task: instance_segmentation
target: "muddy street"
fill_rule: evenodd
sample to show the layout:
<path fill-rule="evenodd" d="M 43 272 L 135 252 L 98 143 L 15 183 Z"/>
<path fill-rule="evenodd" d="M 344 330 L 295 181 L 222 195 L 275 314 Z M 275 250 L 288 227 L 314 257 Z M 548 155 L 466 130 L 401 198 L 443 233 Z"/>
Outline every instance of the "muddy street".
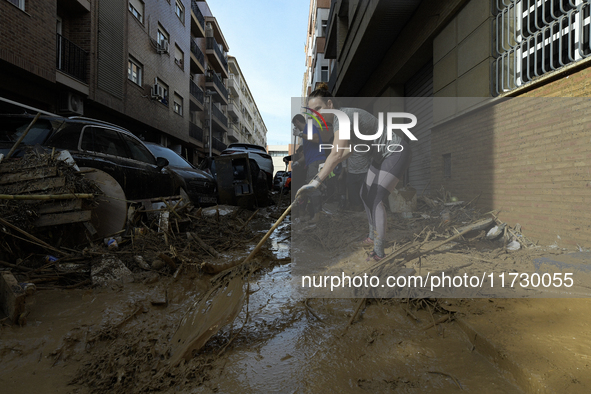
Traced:
<path fill-rule="evenodd" d="M 243 244 L 229 248 L 217 259 L 190 260 L 191 252 L 186 248 L 182 270 L 168 268 L 143 270 L 131 255 L 143 254 L 149 262 L 163 244 L 163 235 L 140 237 L 114 253 L 130 268 L 131 276 L 109 280 L 107 286 L 85 286 L 73 289 L 41 288 L 26 302 L 29 313 L 19 327 L 3 320 L 0 341 L 0 384 L 10 393 L 30 393 L 42 387 L 44 392 L 66 393 L 139 392 L 235 393 L 398 392 L 465 392 L 490 393 L 535 392 L 586 392 L 591 385 L 588 362 L 589 352 L 587 299 L 497 299 L 417 298 L 369 299 L 361 303 L 358 298 L 306 298 L 294 285 L 294 263 L 291 259 L 291 218 L 282 223 L 247 269 L 226 268 L 228 261 L 242 261 L 279 216 L 281 210 L 271 206 L 259 212 L 213 209 L 194 224 L 193 229 L 208 228 L 209 234 L 240 228 L 250 217 Z M 534 258 L 545 251 L 524 251 L 491 257 L 499 251 L 477 242 L 462 242 L 425 261 L 423 267 L 436 260 L 438 265 L 458 264 L 458 253 L 465 255 L 461 262 L 492 259 L 497 264 L 531 265 Z M 196 330 L 203 329 L 203 316 L 217 323 L 208 325 L 204 344 L 174 365 L 175 338 L 190 339 Z M 213 282 L 227 280 L 241 287 L 223 294 L 223 299 L 210 296 L 207 313 L 187 326 L 186 320 L 212 288 Z M 393 232 L 392 242 L 416 233 L 423 223 L 401 226 Z M 353 246 L 347 260 L 363 261 L 367 252 L 362 246 Z M 222 274 L 207 274 L 202 267 L 223 266 Z M 327 207 L 325 221 L 342 224 Z M 555 251 L 551 256 L 576 259 L 578 255 Z M 340 267 L 343 261 L 337 257 L 329 271 Z M 207 241 L 222 251 L 222 241 Z M 328 250 L 326 256 L 341 256 L 334 250 Z M 102 245 L 101 259 L 110 252 Z M 233 316 L 229 310 L 241 305 Z"/>

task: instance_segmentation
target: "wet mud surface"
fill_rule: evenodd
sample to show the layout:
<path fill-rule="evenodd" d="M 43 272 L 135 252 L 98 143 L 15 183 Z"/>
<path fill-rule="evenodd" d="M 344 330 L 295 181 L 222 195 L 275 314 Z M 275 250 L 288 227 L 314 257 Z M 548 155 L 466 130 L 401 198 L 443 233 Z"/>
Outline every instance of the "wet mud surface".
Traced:
<path fill-rule="evenodd" d="M 589 335 L 588 300 L 510 299 L 369 300 L 350 325 L 358 303 L 358 299 L 320 298 L 306 299 L 292 287 L 294 265 L 289 261 L 291 223 L 285 222 L 271 238 L 268 251 L 255 261 L 242 282 L 243 305 L 232 323 L 219 328 L 199 350 L 171 366 L 170 359 L 175 355 L 173 339 L 186 316 L 211 288 L 211 275 L 205 275 L 195 267 L 187 267 L 179 277 L 134 271 L 134 283 L 115 284 L 105 288 L 39 291 L 32 302 L 25 327 L 0 325 L 0 386 L 3 392 L 18 393 L 44 392 L 59 393 L 129 393 L 152 392 L 180 393 L 442 393 L 462 391 L 477 393 L 564 392 L 591 392 L 589 361 L 591 354 Z M 523 254 L 499 255 L 485 243 L 479 243 L 467 251 L 471 259 L 485 258 L 499 265 L 531 260 L 532 256 Z M 339 244 L 335 239 L 327 255 L 337 256 L 343 249 L 362 266 L 366 251 L 358 245 Z M 262 236 L 274 221 L 273 217 L 259 217 L 249 224 L 252 231 Z M 255 245 L 255 241 L 244 244 L 242 249 L 224 253 L 223 259 L 239 260 L 247 256 Z M 465 264 L 459 257 L 440 255 L 437 264 Z M 221 316 L 233 307 L 235 292 L 216 313 Z M 392 231 L 392 237 L 412 236 L 413 228 L 408 233 Z"/>

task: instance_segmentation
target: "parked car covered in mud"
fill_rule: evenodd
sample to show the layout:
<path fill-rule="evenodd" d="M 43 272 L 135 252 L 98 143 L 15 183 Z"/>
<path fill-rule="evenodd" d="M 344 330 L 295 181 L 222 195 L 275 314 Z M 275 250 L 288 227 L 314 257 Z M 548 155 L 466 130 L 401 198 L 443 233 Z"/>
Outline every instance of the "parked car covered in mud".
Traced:
<path fill-rule="evenodd" d="M 273 179 L 274 167 L 272 159 L 264 147 L 258 145 L 242 143 L 231 143 L 220 155 L 227 155 L 237 153 L 248 153 L 249 158 L 255 160 L 259 168 L 264 171 L 267 177 L 267 185 L 270 191 L 273 187 Z"/>
<path fill-rule="evenodd" d="M 165 168 L 169 163 L 168 159 L 161 157 L 156 158 L 142 142 L 129 131 L 116 125 L 88 118 L 67 118 L 56 116 L 41 116 L 30 129 L 13 155 L 15 157 L 22 155 L 26 146 L 39 146 L 69 151 L 78 166 L 99 170 L 107 174 L 116 181 L 128 200 L 144 199 L 177 195 L 185 184 Z M 35 118 L 31 115 L 9 115 L 1 114 L 0 119 L 0 153 L 6 154 Z"/>
<path fill-rule="evenodd" d="M 183 187 L 194 204 L 202 206 L 213 205 L 217 204 L 217 198 L 216 181 L 212 175 L 195 167 L 174 151 L 159 144 L 148 142 L 144 142 L 148 149 L 157 157 L 161 157 L 166 158 L 169 162 L 167 168 L 171 173 L 177 177 L 179 182 L 183 183 Z"/>
<path fill-rule="evenodd" d="M 200 163 L 199 168 L 209 173 L 215 178 L 217 183 L 218 197 L 220 204 L 237 205 L 251 208 L 255 206 L 266 206 L 270 203 L 268 183 L 266 172 L 260 169 L 256 161 L 249 157 L 247 153 L 239 153 L 235 154 L 206 158 Z"/>

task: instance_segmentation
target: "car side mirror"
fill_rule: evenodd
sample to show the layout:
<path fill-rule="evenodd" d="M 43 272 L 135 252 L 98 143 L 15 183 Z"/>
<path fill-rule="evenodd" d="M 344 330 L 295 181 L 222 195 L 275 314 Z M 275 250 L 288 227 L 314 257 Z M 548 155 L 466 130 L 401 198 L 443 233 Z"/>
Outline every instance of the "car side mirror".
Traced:
<path fill-rule="evenodd" d="M 156 165 L 158 170 L 160 170 L 165 167 L 169 165 L 169 161 L 165 158 L 161 157 L 158 157 L 156 160 Z"/>

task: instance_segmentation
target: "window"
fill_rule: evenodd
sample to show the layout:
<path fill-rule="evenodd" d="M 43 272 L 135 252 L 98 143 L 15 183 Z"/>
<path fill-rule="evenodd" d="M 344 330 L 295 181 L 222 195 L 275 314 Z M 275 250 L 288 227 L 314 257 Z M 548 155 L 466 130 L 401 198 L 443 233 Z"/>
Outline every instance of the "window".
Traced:
<path fill-rule="evenodd" d="M 175 3 L 175 13 L 177 16 L 181 21 L 184 25 L 184 7 L 181 2 L 180 0 L 176 0 Z"/>
<path fill-rule="evenodd" d="M 328 77 L 328 66 L 322 66 L 321 69 L 321 76 L 320 81 L 323 82 L 327 82 L 329 78 Z"/>
<path fill-rule="evenodd" d="M 182 116 L 183 114 L 183 98 L 179 95 L 176 93 L 174 93 L 173 104 L 174 108 L 174 112 Z"/>
<path fill-rule="evenodd" d="M 175 46 L 175 63 L 182 69 L 184 69 L 184 54 L 182 50 L 176 45 Z"/>
<path fill-rule="evenodd" d="M 321 34 L 324 38 L 326 36 L 327 28 L 327 20 L 322 20 L 321 23 Z"/>
<path fill-rule="evenodd" d="M 493 39 L 495 60 L 493 64 L 494 75 L 493 82 L 493 93 L 498 94 L 515 89 L 541 76 L 587 57 L 591 55 L 590 20 L 591 2 L 575 0 L 512 0 L 507 6 L 504 2 L 496 2 L 494 25 L 495 30 Z"/>
<path fill-rule="evenodd" d="M 443 157 L 443 166 L 444 178 L 451 178 L 451 155 L 450 153 L 448 154 L 444 154 Z"/>
<path fill-rule="evenodd" d="M 142 66 L 134 59 L 130 57 L 128 61 L 128 79 L 140 86 L 142 86 Z"/>
<path fill-rule="evenodd" d="M 151 164 L 156 164 L 153 155 L 138 141 L 134 138 L 121 132 L 121 137 L 125 143 L 130 153 L 130 157 L 131 159 Z"/>
<path fill-rule="evenodd" d="M 157 42 L 160 46 L 164 46 L 163 42 L 166 41 L 168 44 L 169 40 L 169 36 L 167 32 L 160 26 L 158 27 L 157 38 Z"/>
<path fill-rule="evenodd" d="M 24 11 L 25 9 L 25 0 L 8 0 L 8 2 L 14 5 Z"/>
<path fill-rule="evenodd" d="M 120 157 L 127 157 L 127 153 L 118 132 L 116 131 L 99 127 L 86 127 L 83 132 L 81 147 L 84 150 Z"/>
<path fill-rule="evenodd" d="M 80 137 L 80 127 L 71 126 L 61 130 L 55 134 L 47 144 L 49 146 L 72 151 L 78 151 L 78 145 Z"/>
<path fill-rule="evenodd" d="M 160 80 L 161 79 L 156 78 L 155 83 L 162 87 L 163 91 L 163 98 L 159 100 L 161 103 L 167 106 L 168 106 L 168 85 L 167 85 Z"/>
<path fill-rule="evenodd" d="M 133 14 L 136 19 L 142 23 L 143 23 L 144 5 L 144 3 L 140 0 L 130 0 L 129 3 L 129 11 Z"/>

